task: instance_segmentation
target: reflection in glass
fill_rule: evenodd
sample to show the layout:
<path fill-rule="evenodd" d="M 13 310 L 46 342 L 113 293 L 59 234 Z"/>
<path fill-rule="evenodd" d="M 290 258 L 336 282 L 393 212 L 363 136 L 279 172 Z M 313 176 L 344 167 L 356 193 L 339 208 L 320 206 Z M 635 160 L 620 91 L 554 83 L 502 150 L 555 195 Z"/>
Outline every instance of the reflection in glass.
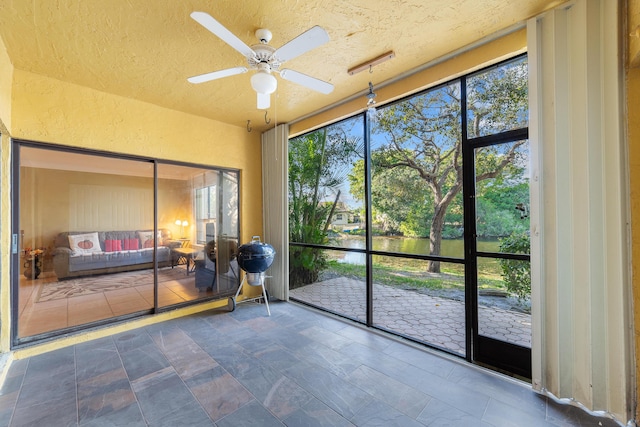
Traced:
<path fill-rule="evenodd" d="M 292 245 L 290 249 L 290 256 L 300 259 L 323 259 L 322 265 L 317 265 L 314 270 L 317 274 L 310 282 L 296 286 L 290 286 L 289 294 L 292 299 L 297 300 L 363 323 L 366 322 L 366 271 L 364 263 L 352 262 L 347 262 L 354 253 L 336 250 L 325 250 L 313 248 L 304 248 Z"/>
<path fill-rule="evenodd" d="M 441 263 L 441 273 L 436 274 L 428 272 L 427 261 L 391 257 L 373 256 L 373 278 L 374 324 L 381 328 L 461 355 L 465 354 L 465 337 L 464 264 Z"/>

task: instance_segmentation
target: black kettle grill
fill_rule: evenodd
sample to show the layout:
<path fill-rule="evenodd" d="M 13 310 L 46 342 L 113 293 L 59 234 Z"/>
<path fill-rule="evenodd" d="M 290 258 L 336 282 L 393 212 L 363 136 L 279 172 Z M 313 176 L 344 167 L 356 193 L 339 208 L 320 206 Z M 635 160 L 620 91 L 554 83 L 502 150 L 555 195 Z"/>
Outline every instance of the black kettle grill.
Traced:
<path fill-rule="evenodd" d="M 259 236 L 253 236 L 252 241 L 239 247 L 237 255 L 237 260 L 239 267 L 247 273 L 255 275 L 258 274 L 263 274 L 272 264 L 276 253 L 274 249 L 271 245 L 261 242 Z M 259 283 L 254 284 L 259 286 Z M 253 285 L 254 283 L 249 283 Z"/>
<path fill-rule="evenodd" d="M 235 302 L 245 282 L 252 286 L 260 286 L 262 289 L 262 296 L 246 300 L 245 301 L 260 299 L 264 299 L 268 314 L 270 317 L 270 311 L 268 303 L 268 294 L 264 286 L 265 272 L 273 263 L 276 252 L 271 245 L 261 242 L 259 236 L 253 236 L 251 242 L 241 245 L 238 249 L 236 257 L 238 265 L 245 273 L 243 280 L 239 287 L 233 300 L 233 308 L 235 308 Z"/>

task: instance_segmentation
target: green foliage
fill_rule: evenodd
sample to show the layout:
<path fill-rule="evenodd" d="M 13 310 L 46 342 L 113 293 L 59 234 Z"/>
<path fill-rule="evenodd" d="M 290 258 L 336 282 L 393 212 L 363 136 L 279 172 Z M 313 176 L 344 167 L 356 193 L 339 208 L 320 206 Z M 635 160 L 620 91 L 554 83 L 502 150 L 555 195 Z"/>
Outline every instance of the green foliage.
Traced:
<path fill-rule="evenodd" d="M 443 228 L 443 230 L 442 235 L 443 239 L 452 240 L 459 239 L 463 238 L 463 227 L 460 225 L 451 225 L 445 224 Z"/>
<path fill-rule="evenodd" d="M 378 173 L 373 173 L 372 178 L 372 198 L 371 202 L 374 222 L 387 234 L 403 234 L 409 236 L 423 236 L 428 235 L 428 226 L 432 213 L 428 206 L 432 205 L 430 192 L 425 191 L 424 185 L 417 175 L 406 169 L 393 169 Z M 364 160 L 356 161 L 348 178 L 352 195 L 359 201 L 363 201 L 362 196 L 364 192 Z M 373 152 L 372 157 L 374 172 L 376 169 L 375 165 L 380 154 Z"/>
<path fill-rule="evenodd" d="M 531 275 L 530 262 L 518 260 L 501 259 L 500 262 L 502 270 L 502 276 L 506 287 L 508 291 L 516 295 L 521 300 L 528 298 L 531 292 Z M 500 241 L 500 251 L 505 253 L 518 254 L 530 254 L 530 238 L 527 232 L 523 232 L 515 233 L 514 233 Z"/>
<path fill-rule="evenodd" d="M 461 96 L 459 83 L 455 82 L 428 91 L 378 110 L 372 131 L 371 172 L 371 186 L 373 217 L 387 232 L 401 232 L 404 236 L 429 237 L 431 242 L 431 254 L 438 254 L 442 238 L 457 238 L 461 236 L 463 216 L 462 183 L 462 157 Z M 476 176 L 477 226 L 479 236 L 493 238 L 508 235 L 515 230 L 528 230 L 528 218 L 521 218 L 515 206 L 520 203 L 528 204 L 528 184 L 526 173 L 528 156 L 526 141 L 517 141 L 475 149 L 474 168 Z M 525 58 L 467 77 L 467 119 L 469 137 L 488 135 L 527 126 L 528 114 L 527 83 L 527 62 Z M 349 176 L 351 190 L 363 194 L 363 163 L 357 165 Z M 431 272 L 439 272 L 438 262 L 428 267 Z"/>
<path fill-rule="evenodd" d="M 514 208 L 515 204 L 502 208 L 484 199 L 478 199 L 476 203 L 476 233 L 478 237 L 487 239 L 507 236 L 514 232 L 520 233 L 526 231 L 529 227 L 529 222 L 527 217 L 526 221 L 520 218 L 520 214 Z"/>
<path fill-rule="evenodd" d="M 346 175 L 354 155 L 361 145 L 360 141 L 348 138 L 340 125 L 315 131 L 289 140 L 289 237 L 291 242 L 318 244 L 328 244 L 328 226 L 332 210 L 339 201 L 339 187 L 346 179 Z M 322 250 L 290 246 L 290 287 L 293 288 L 316 281 L 320 270 L 324 267 L 326 260 Z"/>
<path fill-rule="evenodd" d="M 289 269 L 290 281 L 289 283 L 290 289 L 294 289 L 318 281 L 319 274 L 326 266 L 327 261 L 326 258 L 321 250 L 313 248 L 290 246 L 289 251 Z"/>

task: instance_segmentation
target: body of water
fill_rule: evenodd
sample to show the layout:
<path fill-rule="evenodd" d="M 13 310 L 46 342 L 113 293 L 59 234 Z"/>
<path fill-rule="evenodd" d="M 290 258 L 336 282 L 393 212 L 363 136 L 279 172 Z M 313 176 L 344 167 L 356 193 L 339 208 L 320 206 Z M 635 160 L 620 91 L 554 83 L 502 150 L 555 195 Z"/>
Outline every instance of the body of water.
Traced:
<path fill-rule="evenodd" d="M 380 251 L 404 253 L 410 254 L 425 255 L 430 254 L 430 242 L 428 238 L 391 237 L 385 236 L 375 236 L 373 239 L 373 249 Z M 464 245 L 462 239 L 451 240 L 443 239 L 441 246 L 441 256 L 457 258 L 463 259 L 464 255 Z M 337 257 L 339 262 L 360 265 L 365 265 L 365 254 L 346 252 L 335 252 L 331 255 Z M 347 248 L 352 248 L 365 249 L 365 241 L 364 237 L 357 237 L 352 237 L 342 238 L 330 244 Z M 478 249 L 482 251 L 493 252 L 499 252 L 499 242 L 495 240 L 487 241 L 478 242 Z"/>

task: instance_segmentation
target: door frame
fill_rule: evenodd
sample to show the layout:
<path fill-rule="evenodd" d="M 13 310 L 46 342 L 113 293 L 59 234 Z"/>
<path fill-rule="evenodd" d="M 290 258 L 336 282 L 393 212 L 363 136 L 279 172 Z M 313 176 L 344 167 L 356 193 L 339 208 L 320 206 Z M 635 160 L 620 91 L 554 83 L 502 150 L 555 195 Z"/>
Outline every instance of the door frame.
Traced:
<path fill-rule="evenodd" d="M 467 97 L 466 80 L 468 76 L 461 78 L 462 119 L 463 189 L 465 268 L 465 303 L 466 325 L 466 358 L 469 362 L 483 364 L 529 379 L 532 375 L 532 368 L 531 349 L 511 343 L 480 335 L 478 327 L 478 276 L 477 272 L 478 258 L 485 257 L 530 261 L 530 255 L 483 252 L 477 250 L 476 205 L 475 150 L 479 148 L 529 139 L 528 128 L 522 128 L 491 135 L 472 138 L 468 138 L 467 115 L 466 101 Z"/>

